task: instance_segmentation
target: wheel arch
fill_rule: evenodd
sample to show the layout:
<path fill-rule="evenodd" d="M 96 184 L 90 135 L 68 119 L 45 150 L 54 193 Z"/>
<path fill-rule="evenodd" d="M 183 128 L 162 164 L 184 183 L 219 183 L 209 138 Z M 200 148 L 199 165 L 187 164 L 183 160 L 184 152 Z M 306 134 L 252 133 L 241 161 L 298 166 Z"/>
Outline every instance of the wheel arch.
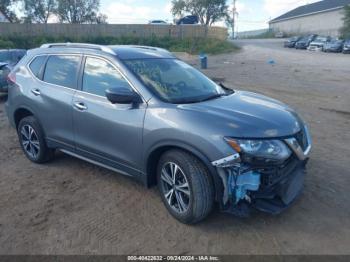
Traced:
<path fill-rule="evenodd" d="M 214 166 L 212 166 L 211 161 L 199 150 L 193 146 L 180 142 L 174 141 L 169 142 L 163 142 L 155 146 L 150 150 L 145 159 L 146 167 L 145 167 L 147 179 L 146 180 L 147 187 L 151 187 L 157 185 L 157 168 L 158 162 L 162 154 L 170 150 L 174 149 L 178 149 L 186 152 L 191 154 L 200 160 L 208 170 L 213 180 L 214 187 L 215 193 L 215 199 L 221 199 L 221 196 L 223 188 L 222 182 Z"/>
<path fill-rule="evenodd" d="M 26 107 L 18 107 L 14 112 L 13 117 L 16 130 L 18 127 L 19 122 L 24 118 L 30 116 L 35 116 L 33 112 L 33 111 Z"/>

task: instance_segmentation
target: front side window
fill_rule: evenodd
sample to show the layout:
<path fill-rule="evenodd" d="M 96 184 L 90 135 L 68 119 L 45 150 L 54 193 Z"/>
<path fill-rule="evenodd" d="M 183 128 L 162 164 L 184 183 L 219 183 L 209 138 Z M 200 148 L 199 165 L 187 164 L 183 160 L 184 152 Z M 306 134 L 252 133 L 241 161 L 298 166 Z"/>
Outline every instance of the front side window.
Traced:
<path fill-rule="evenodd" d="M 131 89 L 130 85 L 116 69 L 109 63 L 101 59 L 97 58 L 87 57 L 86 60 L 83 77 L 83 91 L 96 95 L 105 96 L 105 91 L 109 88 L 122 88 L 122 87 Z"/>
<path fill-rule="evenodd" d="M 42 70 L 47 57 L 48 56 L 38 56 L 30 63 L 29 67 L 32 72 L 36 77 L 40 79 L 41 77 Z"/>
<path fill-rule="evenodd" d="M 47 62 L 44 75 L 43 81 L 54 84 L 70 88 L 76 88 L 77 80 L 77 74 L 79 66 L 80 60 L 80 56 L 68 55 L 54 55 L 50 56 Z"/>
<path fill-rule="evenodd" d="M 130 69 L 144 84 L 161 98 L 166 101 L 172 103 L 193 103 L 211 99 L 226 94 L 225 90 L 201 73 L 189 65 L 177 59 L 134 59 L 132 60 L 124 60 L 124 62 Z"/>

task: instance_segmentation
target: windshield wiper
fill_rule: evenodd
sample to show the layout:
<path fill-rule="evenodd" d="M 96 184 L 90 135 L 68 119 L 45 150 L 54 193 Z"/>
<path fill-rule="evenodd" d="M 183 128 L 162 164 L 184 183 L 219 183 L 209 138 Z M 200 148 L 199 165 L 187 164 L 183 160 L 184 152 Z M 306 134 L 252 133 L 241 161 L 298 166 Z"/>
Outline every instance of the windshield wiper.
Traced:
<path fill-rule="evenodd" d="M 224 93 L 220 94 L 215 94 L 200 100 L 197 102 L 202 102 L 211 100 L 219 98 L 226 95 L 227 94 L 223 94 Z"/>

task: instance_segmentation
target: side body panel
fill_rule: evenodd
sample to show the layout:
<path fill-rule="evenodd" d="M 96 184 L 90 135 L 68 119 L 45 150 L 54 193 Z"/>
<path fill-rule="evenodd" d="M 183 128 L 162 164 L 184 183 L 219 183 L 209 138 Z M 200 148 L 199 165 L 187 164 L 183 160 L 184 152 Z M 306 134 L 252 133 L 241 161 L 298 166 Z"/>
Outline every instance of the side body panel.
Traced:
<path fill-rule="evenodd" d="M 82 103 L 88 108 L 84 111 L 74 109 L 73 113 L 76 149 L 78 153 L 88 157 L 96 159 L 110 165 L 115 168 L 135 176 L 141 176 L 140 166 L 142 166 L 142 138 L 143 122 L 146 109 L 146 104 L 141 104 L 136 106 L 132 105 L 114 105 L 105 98 L 78 91 L 75 96 L 73 103 L 77 102 Z"/>

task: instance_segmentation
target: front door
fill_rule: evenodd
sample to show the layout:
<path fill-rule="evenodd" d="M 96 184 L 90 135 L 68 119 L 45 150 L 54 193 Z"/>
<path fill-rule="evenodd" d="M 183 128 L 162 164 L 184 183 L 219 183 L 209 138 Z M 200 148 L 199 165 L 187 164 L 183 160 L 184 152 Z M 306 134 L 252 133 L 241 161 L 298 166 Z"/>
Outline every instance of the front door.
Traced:
<path fill-rule="evenodd" d="M 134 175 L 138 175 L 142 159 L 142 142 L 143 122 L 146 109 L 146 104 L 132 105 L 134 104 L 113 104 L 107 100 L 105 93 L 106 89 L 122 87 L 132 88 L 128 81 L 124 78 L 116 67 L 110 62 L 102 58 L 92 57 L 86 57 L 82 78 L 81 91 L 77 91 L 73 100 L 73 117 L 75 134 L 76 148 L 79 154 L 112 167 L 129 174 Z"/>

